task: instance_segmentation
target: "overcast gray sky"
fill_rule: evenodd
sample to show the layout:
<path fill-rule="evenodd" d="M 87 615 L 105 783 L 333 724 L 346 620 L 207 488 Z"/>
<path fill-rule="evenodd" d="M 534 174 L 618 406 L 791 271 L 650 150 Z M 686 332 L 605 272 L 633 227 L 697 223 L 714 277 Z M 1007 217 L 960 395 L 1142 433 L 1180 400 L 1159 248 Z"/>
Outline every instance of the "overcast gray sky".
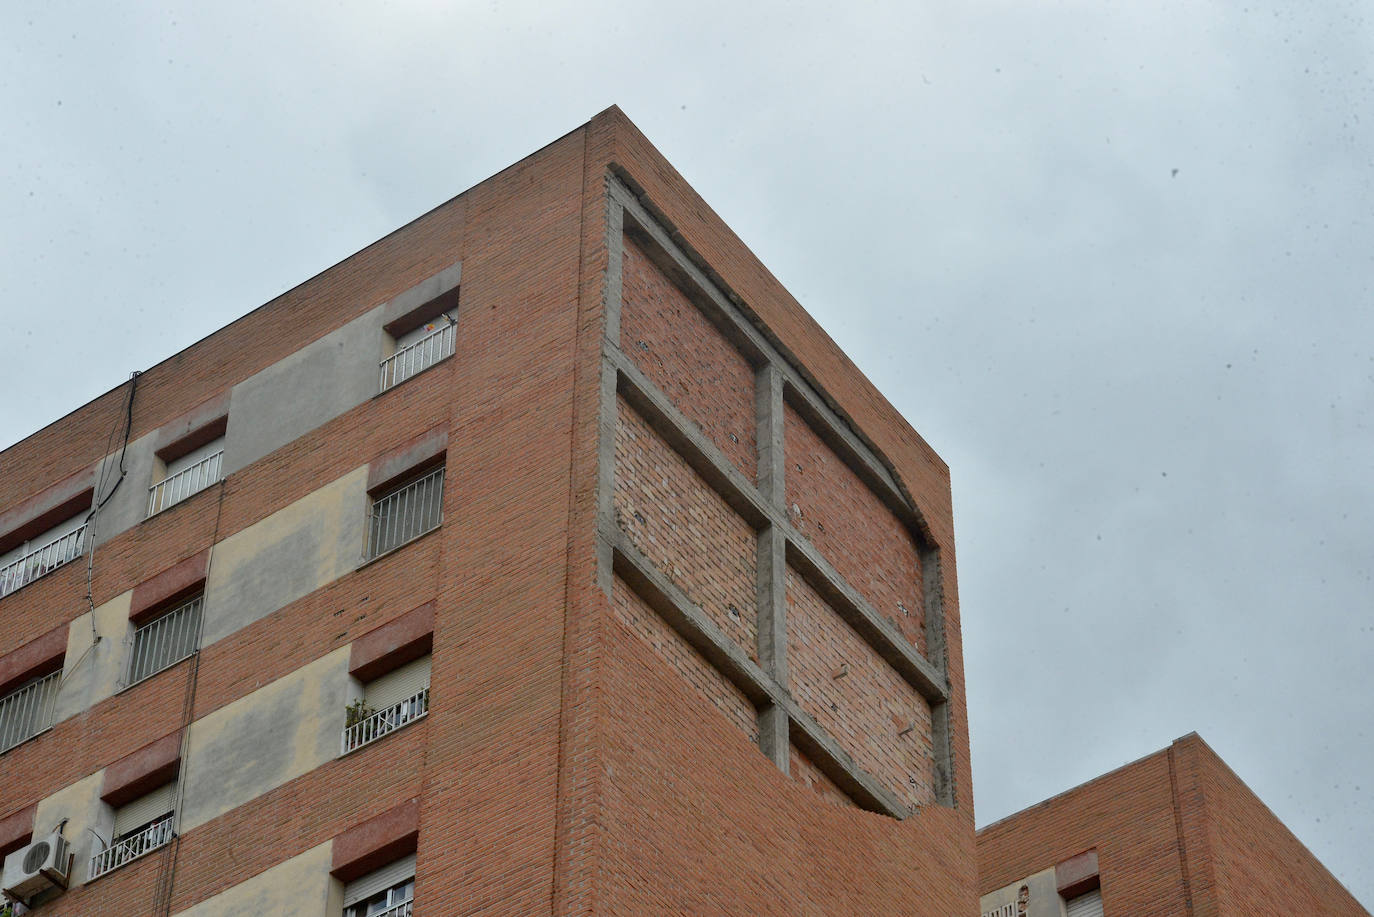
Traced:
<path fill-rule="evenodd" d="M 585 121 L 617 102 L 952 466 L 978 822 L 984 824 L 1198 731 L 1367 907 L 1374 907 L 1374 309 L 1374 29 L 1368 4 L 1247 2 L 693 3 L 341 3 L 125 4 L 9 1 L 0 8 L 0 446 L 9 445 Z"/>

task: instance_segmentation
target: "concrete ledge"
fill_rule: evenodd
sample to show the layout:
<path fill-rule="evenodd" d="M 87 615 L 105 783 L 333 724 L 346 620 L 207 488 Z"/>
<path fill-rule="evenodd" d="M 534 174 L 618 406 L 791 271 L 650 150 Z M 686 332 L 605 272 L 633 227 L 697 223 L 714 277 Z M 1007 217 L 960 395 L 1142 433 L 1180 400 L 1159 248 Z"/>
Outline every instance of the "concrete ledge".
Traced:
<path fill-rule="evenodd" d="M 37 804 L 34 803 L 7 816 L 0 820 L 0 861 L 9 854 L 27 845 L 31 841 Z"/>
<path fill-rule="evenodd" d="M 109 805 L 117 807 L 138 798 L 176 778 L 180 768 L 182 734 L 179 730 L 151 743 L 110 765 L 105 769 L 100 798 Z"/>
<path fill-rule="evenodd" d="M 38 638 L 24 645 L 0 658 L 0 695 L 4 695 L 23 682 L 62 669 L 71 626 L 62 624 Z"/>
<path fill-rule="evenodd" d="M 383 330 L 394 337 L 404 334 L 444 312 L 456 309 L 458 289 L 461 281 L 461 262 L 452 265 L 400 294 L 384 305 L 382 317 Z"/>
<path fill-rule="evenodd" d="M 1074 856 L 1056 865 L 1055 870 L 1056 885 L 1059 894 L 1066 899 L 1081 895 L 1100 887 L 1100 880 L 1097 851 L 1092 849 Z"/>
<path fill-rule="evenodd" d="M 440 463 L 446 453 L 448 433 L 446 426 L 430 430 L 384 453 L 370 462 L 368 469 L 367 492 L 371 494 L 396 483 L 406 476 L 420 472 Z"/>
<path fill-rule="evenodd" d="M 58 524 L 91 507 L 99 466 L 98 462 L 92 467 L 72 475 L 0 514 L 0 553 L 7 552 Z"/>
<path fill-rule="evenodd" d="M 225 435 L 229 410 L 231 391 L 227 389 L 219 395 L 207 400 L 183 415 L 160 428 L 154 442 L 154 454 L 164 461 L 173 460 L 215 439 Z"/>
<path fill-rule="evenodd" d="M 436 602 L 430 601 L 365 634 L 354 641 L 350 649 L 349 674 L 360 681 L 368 682 L 432 651 L 435 609 Z"/>
<path fill-rule="evenodd" d="M 330 874 L 344 882 L 351 881 L 393 861 L 416 851 L 418 838 L 419 800 L 414 798 L 374 817 L 335 837 L 332 846 L 332 862 Z"/>
<path fill-rule="evenodd" d="M 208 568 L 209 548 L 181 561 L 135 587 L 132 596 L 128 618 L 135 623 L 148 619 L 172 604 L 203 590 Z"/>

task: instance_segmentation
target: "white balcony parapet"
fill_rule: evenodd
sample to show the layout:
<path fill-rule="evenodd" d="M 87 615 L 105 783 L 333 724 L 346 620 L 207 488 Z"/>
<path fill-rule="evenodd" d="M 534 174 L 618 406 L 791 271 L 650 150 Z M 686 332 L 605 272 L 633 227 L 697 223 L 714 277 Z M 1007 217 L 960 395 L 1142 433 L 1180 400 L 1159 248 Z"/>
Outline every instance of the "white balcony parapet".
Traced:
<path fill-rule="evenodd" d="M 44 545 L 26 553 L 16 560 L 0 568 L 0 598 L 11 593 L 81 555 L 84 548 L 86 525 L 82 525 Z"/>
<path fill-rule="evenodd" d="M 449 321 L 438 329 L 400 349 L 392 355 L 380 361 L 380 384 L 379 391 L 383 392 L 425 370 L 454 353 L 456 337 L 456 324 Z"/>
<path fill-rule="evenodd" d="M 221 480 L 223 450 L 221 450 L 151 486 L 147 515 L 152 516 Z"/>
<path fill-rule="evenodd" d="M 16 746 L 46 729 L 51 723 L 61 672 L 54 672 L 27 684 L 0 699 L 0 753 Z"/>
<path fill-rule="evenodd" d="M 192 655 L 198 647 L 202 614 L 202 597 L 198 596 L 184 604 L 138 628 L 134 635 L 133 647 L 130 656 L 126 684 L 132 685 Z"/>
<path fill-rule="evenodd" d="M 342 737 L 342 754 L 347 754 L 427 715 L 429 702 L 429 689 L 426 688 L 408 698 L 370 715 L 344 730 Z"/>
<path fill-rule="evenodd" d="M 376 500 L 369 515 L 366 559 L 375 558 L 439 526 L 442 520 L 442 506 L 444 470 L 442 466 Z"/>
<path fill-rule="evenodd" d="M 135 833 L 117 840 L 109 847 L 92 857 L 89 874 L 91 880 L 122 866 L 158 849 L 170 842 L 175 835 L 173 830 L 174 812 L 167 815 Z"/>

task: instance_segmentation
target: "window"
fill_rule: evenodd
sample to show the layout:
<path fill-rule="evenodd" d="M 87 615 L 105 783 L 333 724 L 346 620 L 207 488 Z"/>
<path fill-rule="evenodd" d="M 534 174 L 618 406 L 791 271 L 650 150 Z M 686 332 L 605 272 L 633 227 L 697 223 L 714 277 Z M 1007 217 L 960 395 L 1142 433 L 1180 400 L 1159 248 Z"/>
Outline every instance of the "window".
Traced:
<path fill-rule="evenodd" d="M 412 854 L 347 884 L 344 890 L 344 917 L 411 917 L 416 857 Z"/>
<path fill-rule="evenodd" d="M 369 514 L 366 553 L 366 559 L 370 560 L 388 552 L 438 527 L 442 521 L 442 509 L 444 466 L 440 465 L 382 493 L 375 497 Z"/>
<path fill-rule="evenodd" d="M 89 874 L 92 880 L 167 845 L 174 836 L 174 825 L 177 782 L 173 780 L 159 788 L 115 809 L 111 844 L 92 857 Z"/>
<path fill-rule="evenodd" d="M 356 699 L 347 707 L 341 753 L 347 754 L 425 716 L 429 708 L 429 689 L 432 657 L 425 655 L 374 679 L 363 686 L 361 698 Z"/>
<path fill-rule="evenodd" d="M 1100 891 L 1096 889 L 1085 894 L 1069 899 L 1066 903 L 1066 917 L 1103 917 L 1104 913 Z"/>
<path fill-rule="evenodd" d="M 134 631 L 126 684 L 132 685 L 190 656 L 197 650 L 202 616 L 203 595 L 197 596 L 140 625 Z"/>
<path fill-rule="evenodd" d="M 82 555 L 85 547 L 86 513 L 82 512 L 74 516 L 0 555 L 0 597 L 7 595 L 74 559 Z"/>
<path fill-rule="evenodd" d="M 28 680 L 16 689 L 0 698 L 0 753 L 18 745 L 48 728 L 51 724 L 61 674 L 59 670 Z"/>
<path fill-rule="evenodd" d="M 147 515 L 152 516 L 221 480 L 225 437 L 221 435 L 174 457 L 162 455 L 162 479 L 151 486 Z"/>
<path fill-rule="evenodd" d="M 380 362 L 379 391 L 383 392 L 431 367 L 454 353 L 456 340 L 456 323 L 448 314 L 444 314 L 394 339 L 394 352 Z"/>

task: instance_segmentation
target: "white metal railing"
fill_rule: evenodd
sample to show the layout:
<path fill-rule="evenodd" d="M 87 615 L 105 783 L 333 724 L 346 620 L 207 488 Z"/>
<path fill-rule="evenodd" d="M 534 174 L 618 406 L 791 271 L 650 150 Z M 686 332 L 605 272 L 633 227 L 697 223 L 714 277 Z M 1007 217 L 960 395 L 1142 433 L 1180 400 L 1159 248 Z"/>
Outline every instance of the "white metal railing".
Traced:
<path fill-rule="evenodd" d="M 366 559 L 372 559 L 405 543 L 439 526 L 442 520 L 442 505 L 444 470 L 442 466 L 374 501 L 369 515 Z"/>
<path fill-rule="evenodd" d="M 141 857 L 166 845 L 174 836 L 173 825 L 174 813 L 169 813 L 145 828 L 117 840 L 104 850 L 92 857 L 89 874 L 91 880 Z"/>
<path fill-rule="evenodd" d="M 1011 902 L 997 907 L 992 910 L 982 913 L 981 917 L 1017 917 L 1016 906 L 1016 902 Z"/>
<path fill-rule="evenodd" d="M 130 685 L 150 676 L 193 654 L 197 650 L 202 614 L 202 597 L 198 596 L 190 601 L 138 628 L 135 632 L 126 683 Z"/>
<path fill-rule="evenodd" d="M 456 324 L 444 316 L 446 323 L 438 329 L 402 348 L 392 355 L 380 361 L 380 391 L 385 391 L 426 369 L 454 353 L 456 337 Z"/>
<path fill-rule="evenodd" d="M 27 684 L 0 699 L 0 753 L 18 745 L 42 731 L 51 724 L 54 706 L 61 672 L 55 672 Z"/>
<path fill-rule="evenodd" d="M 387 910 L 370 916 L 371 917 L 412 917 L 413 898 L 393 906 Z"/>
<path fill-rule="evenodd" d="M 0 597 L 7 595 L 81 555 L 83 550 L 87 525 L 83 524 L 76 529 L 40 547 L 26 553 L 18 559 L 0 568 Z"/>
<path fill-rule="evenodd" d="M 223 449 L 151 486 L 147 514 L 151 516 L 181 501 L 219 481 L 221 476 Z"/>
<path fill-rule="evenodd" d="M 344 730 L 342 737 L 342 754 L 346 754 L 378 739 L 426 715 L 429 704 L 429 688 L 425 688 L 407 699 L 370 715 Z"/>

